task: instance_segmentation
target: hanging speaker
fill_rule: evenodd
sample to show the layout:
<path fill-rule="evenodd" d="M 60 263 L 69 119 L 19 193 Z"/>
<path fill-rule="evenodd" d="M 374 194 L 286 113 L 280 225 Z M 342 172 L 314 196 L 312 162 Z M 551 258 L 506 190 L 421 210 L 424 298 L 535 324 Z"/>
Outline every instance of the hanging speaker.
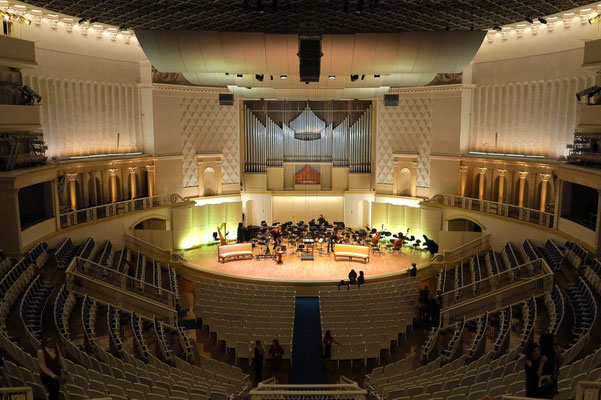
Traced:
<path fill-rule="evenodd" d="M 399 95 L 397 94 L 385 94 L 384 97 L 384 104 L 385 106 L 394 107 L 398 106 L 399 102 Z"/>
<path fill-rule="evenodd" d="M 299 58 L 299 69 L 301 82 L 309 83 L 310 82 L 319 82 L 321 57 L 323 56 L 321 45 L 321 35 L 299 35 L 298 53 L 297 54 Z"/>
<path fill-rule="evenodd" d="M 233 106 L 234 102 L 234 95 L 232 94 L 219 94 L 219 105 L 224 106 Z"/>

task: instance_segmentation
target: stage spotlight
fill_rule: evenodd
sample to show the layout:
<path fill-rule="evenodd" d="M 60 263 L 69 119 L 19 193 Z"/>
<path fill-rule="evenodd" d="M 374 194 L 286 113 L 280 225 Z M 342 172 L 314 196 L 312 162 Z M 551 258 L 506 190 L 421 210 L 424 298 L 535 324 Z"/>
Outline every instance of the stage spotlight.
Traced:
<path fill-rule="evenodd" d="M 89 23 L 90 25 L 96 22 L 98 22 L 98 18 L 94 18 L 90 20 Z"/>
<path fill-rule="evenodd" d="M 541 24 L 547 24 L 547 20 L 545 18 L 539 17 L 538 20 Z"/>
<path fill-rule="evenodd" d="M 280 79 L 284 79 L 283 80 L 287 79 L 287 75 L 280 75 Z"/>
<path fill-rule="evenodd" d="M 243 74 L 237 74 L 237 76 L 236 74 L 237 78 L 243 78 Z"/>
<path fill-rule="evenodd" d="M 362 75 L 361 76 L 361 80 L 364 80 L 365 76 L 364 74 Z"/>
<path fill-rule="evenodd" d="M 379 74 L 375 74 L 374 77 L 374 79 L 380 79 L 380 75 Z"/>
<path fill-rule="evenodd" d="M 533 24 L 533 22 L 534 22 L 532 18 L 525 18 L 525 22 L 526 21 L 531 24 Z"/>
<path fill-rule="evenodd" d="M 224 73 L 226 74 L 224 75 L 229 76 L 229 73 L 227 72 Z"/>
<path fill-rule="evenodd" d="M 78 24 L 81 25 L 86 22 L 86 18 L 82 18 L 78 20 Z"/>
<path fill-rule="evenodd" d="M 351 82 L 354 82 L 359 79 L 359 75 L 357 74 L 351 74 L 350 77 Z"/>
<path fill-rule="evenodd" d="M 262 82 L 263 82 L 264 78 L 264 75 L 262 74 L 256 74 L 255 77 L 257 81 Z"/>
<path fill-rule="evenodd" d="M 270 80 L 273 80 L 273 75 L 270 75 Z"/>
<path fill-rule="evenodd" d="M 495 30 L 500 31 L 503 29 L 499 26 L 496 26 L 492 28 Z"/>
<path fill-rule="evenodd" d="M 598 13 L 597 15 L 593 17 L 588 20 L 589 24 L 592 24 L 599 21 L 601 17 L 601 14 Z"/>
<path fill-rule="evenodd" d="M 335 75 L 329 75 L 328 79 L 332 80 L 336 78 Z"/>

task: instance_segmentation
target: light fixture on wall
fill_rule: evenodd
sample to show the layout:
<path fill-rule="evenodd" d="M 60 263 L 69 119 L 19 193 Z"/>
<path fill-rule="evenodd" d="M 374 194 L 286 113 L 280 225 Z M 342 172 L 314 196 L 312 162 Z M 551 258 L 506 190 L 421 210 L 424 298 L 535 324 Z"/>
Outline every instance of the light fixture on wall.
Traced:
<path fill-rule="evenodd" d="M 0 18 L 8 22 L 11 22 L 22 23 L 26 25 L 30 25 L 32 21 L 24 17 L 14 13 L 6 11 L 0 11 Z"/>
<path fill-rule="evenodd" d="M 350 77 L 351 82 L 354 82 L 358 80 L 359 79 L 359 75 L 357 74 L 351 74 Z"/>
<path fill-rule="evenodd" d="M 538 20 L 541 24 L 547 24 L 547 20 L 545 18 L 541 17 L 539 17 Z"/>
<path fill-rule="evenodd" d="M 588 22 L 590 24 L 592 24 L 596 22 L 600 22 L 599 21 L 601 17 L 601 14 L 599 13 L 597 13 L 597 15 L 589 19 Z"/>
<path fill-rule="evenodd" d="M 262 82 L 263 82 L 264 79 L 264 75 L 262 74 L 255 74 L 255 77 L 257 81 Z"/>

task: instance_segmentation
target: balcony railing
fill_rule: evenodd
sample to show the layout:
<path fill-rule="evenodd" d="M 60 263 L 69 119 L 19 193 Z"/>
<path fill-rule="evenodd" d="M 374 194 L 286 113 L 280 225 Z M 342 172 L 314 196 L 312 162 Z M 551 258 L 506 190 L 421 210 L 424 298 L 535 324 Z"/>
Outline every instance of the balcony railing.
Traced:
<path fill-rule="evenodd" d="M 341 375 L 339 384 L 305 384 L 301 385 L 285 384 L 275 384 L 274 378 L 262 382 L 254 389 L 250 391 L 250 399 L 253 400 L 365 400 L 367 395 L 367 391 L 359 387 L 355 382 Z"/>
<path fill-rule="evenodd" d="M 507 307 L 524 301 L 534 296 L 539 296 L 552 290 L 553 286 L 553 272 L 543 259 L 537 259 L 483 279 L 479 281 L 442 294 L 442 300 L 443 308 L 441 312 L 445 327 L 465 318 L 469 319 L 486 313 L 500 310 Z"/>
<path fill-rule="evenodd" d="M 76 257 L 67 268 L 67 289 L 83 295 L 87 294 L 94 299 L 106 304 L 110 304 L 119 308 L 134 311 L 149 319 L 154 319 L 155 315 L 159 320 L 173 325 L 176 316 L 175 303 L 175 294 L 171 291 L 153 285 L 145 281 L 136 279 L 111 268 L 106 267 L 86 259 Z"/>
<path fill-rule="evenodd" d="M 125 243 L 127 248 L 136 252 L 144 254 L 144 255 L 159 261 L 168 262 L 172 260 L 172 254 L 171 250 L 165 249 L 148 242 L 136 237 L 129 234 L 125 234 Z"/>
<path fill-rule="evenodd" d="M 31 387 L 4 387 L 0 389 L 0 400 L 34 400 L 33 392 Z"/>
<path fill-rule="evenodd" d="M 529 208 L 491 201 L 446 194 L 441 194 L 433 197 L 430 201 L 437 202 L 449 206 L 496 215 L 528 222 L 549 228 L 553 227 L 554 218 L 553 214 Z"/>
<path fill-rule="evenodd" d="M 161 195 L 135 199 L 107 204 L 83 209 L 65 213 L 60 215 L 60 225 L 62 229 L 84 223 L 114 216 L 121 215 L 133 212 L 167 205 L 185 201 L 181 196 L 173 194 L 171 195 Z"/>

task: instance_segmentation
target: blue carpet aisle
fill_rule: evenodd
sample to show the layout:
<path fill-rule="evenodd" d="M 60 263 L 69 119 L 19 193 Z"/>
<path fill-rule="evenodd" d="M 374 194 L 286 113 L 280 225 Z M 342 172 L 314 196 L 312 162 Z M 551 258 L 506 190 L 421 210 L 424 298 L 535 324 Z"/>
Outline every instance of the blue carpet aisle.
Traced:
<path fill-rule="evenodd" d="M 326 384 L 326 378 L 321 359 L 321 334 L 319 300 L 317 297 L 301 297 L 296 299 L 293 343 L 292 356 L 292 366 L 289 379 L 289 383 L 294 384 Z"/>

